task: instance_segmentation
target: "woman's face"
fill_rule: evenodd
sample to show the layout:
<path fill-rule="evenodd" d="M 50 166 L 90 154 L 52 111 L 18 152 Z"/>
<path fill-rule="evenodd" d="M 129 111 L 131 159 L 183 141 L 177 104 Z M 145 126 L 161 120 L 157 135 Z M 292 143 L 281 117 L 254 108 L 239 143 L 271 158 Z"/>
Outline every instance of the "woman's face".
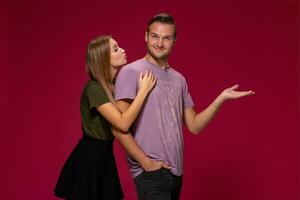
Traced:
<path fill-rule="evenodd" d="M 111 66 L 114 68 L 118 68 L 122 66 L 127 63 L 125 51 L 124 49 L 120 48 L 115 40 L 111 38 L 110 41 L 111 54 L 110 59 Z"/>

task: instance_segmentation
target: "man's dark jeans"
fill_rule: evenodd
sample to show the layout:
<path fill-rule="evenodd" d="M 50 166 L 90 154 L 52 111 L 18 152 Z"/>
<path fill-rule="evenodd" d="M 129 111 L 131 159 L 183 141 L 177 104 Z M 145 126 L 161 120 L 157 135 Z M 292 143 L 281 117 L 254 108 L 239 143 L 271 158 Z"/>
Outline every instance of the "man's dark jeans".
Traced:
<path fill-rule="evenodd" d="M 179 200 L 180 193 L 182 185 L 182 176 L 176 176 L 172 174 L 169 170 L 162 168 L 161 169 L 154 171 L 149 172 L 145 172 L 145 171 L 134 178 L 134 181 L 137 189 L 138 197 L 139 200 Z"/>

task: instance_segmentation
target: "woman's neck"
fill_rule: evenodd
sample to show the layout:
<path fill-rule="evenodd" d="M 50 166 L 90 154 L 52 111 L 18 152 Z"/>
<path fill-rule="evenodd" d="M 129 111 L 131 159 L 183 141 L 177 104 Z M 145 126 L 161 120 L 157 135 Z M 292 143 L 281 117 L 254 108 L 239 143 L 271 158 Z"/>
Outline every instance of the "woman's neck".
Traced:
<path fill-rule="evenodd" d="M 112 83 L 118 70 L 116 68 L 112 67 L 110 69 L 111 79 L 111 81 Z"/>

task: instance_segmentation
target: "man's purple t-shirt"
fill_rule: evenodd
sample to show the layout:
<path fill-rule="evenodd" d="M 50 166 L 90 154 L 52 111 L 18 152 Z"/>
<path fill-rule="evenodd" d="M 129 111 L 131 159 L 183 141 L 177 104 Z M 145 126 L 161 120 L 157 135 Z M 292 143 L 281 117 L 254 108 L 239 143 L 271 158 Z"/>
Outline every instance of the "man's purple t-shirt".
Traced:
<path fill-rule="evenodd" d="M 155 74 L 157 81 L 155 86 L 148 96 L 138 117 L 132 127 L 132 133 L 137 143 L 151 159 L 165 162 L 172 166 L 171 171 L 173 174 L 178 176 L 183 174 L 183 136 L 182 131 L 183 113 L 183 109 L 195 106 L 188 91 L 188 88 L 184 77 L 172 68 L 161 69 L 160 67 L 153 64 L 144 59 L 140 59 L 123 67 L 118 74 L 115 86 L 115 100 L 128 99 L 134 99 L 138 91 L 138 83 L 140 72 L 151 71 Z M 128 156 L 128 161 L 133 177 L 135 177 L 140 174 L 143 170 L 139 163 Z"/>

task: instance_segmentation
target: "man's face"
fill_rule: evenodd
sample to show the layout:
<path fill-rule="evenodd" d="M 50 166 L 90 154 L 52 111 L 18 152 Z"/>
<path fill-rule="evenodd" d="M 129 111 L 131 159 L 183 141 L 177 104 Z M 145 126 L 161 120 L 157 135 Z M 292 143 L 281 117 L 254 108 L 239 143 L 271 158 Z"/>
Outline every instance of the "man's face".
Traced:
<path fill-rule="evenodd" d="M 165 24 L 158 22 L 154 22 L 156 23 L 151 24 L 149 28 L 149 32 L 146 33 L 145 39 L 147 43 L 147 45 L 148 53 L 154 58 L 158 60 L 162 60 L 167 59 L 171 52 L 173 47 L 175 44 L 175 39 L 174 32 L 175 34 L 175 29 L 174 25 L 169 24 Z"/>

